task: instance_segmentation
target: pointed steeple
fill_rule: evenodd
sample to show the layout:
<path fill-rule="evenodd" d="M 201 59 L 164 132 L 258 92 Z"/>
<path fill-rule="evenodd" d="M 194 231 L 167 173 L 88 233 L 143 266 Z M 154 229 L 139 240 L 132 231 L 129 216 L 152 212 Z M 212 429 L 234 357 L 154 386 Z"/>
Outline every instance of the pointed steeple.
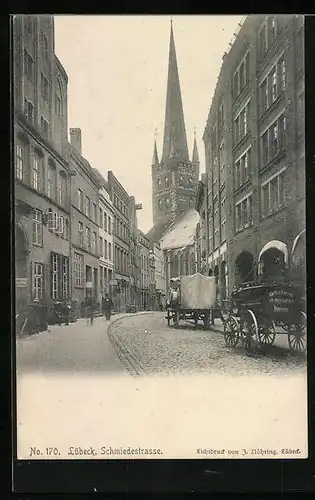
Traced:
<path fill-rule="evenodd" d="M 164 134 L 162 160 L 167 160 L 170 156 L 172 147 L 174 149 L 177 157 L 185 161 L 189 160 L 186 132 L 181 93 L 176 55 L 173 30 L 173 25 L 171 21 L 168 74 L 167 89 Z"/>
<path fill-rule="evenodd" d="M 152 165 L 157 165 L 159 162 L 157 150 L 156 139 L 154 141 L 154 148 L 152 161 Z"/>
<path fill-rule="evenodd" d="M 193 146 L 192 161 L 193 162 L 199 163 L 199 159 L 198 148 L 196 138 L 196 129 L 194 129 L 194 142 Z"/>

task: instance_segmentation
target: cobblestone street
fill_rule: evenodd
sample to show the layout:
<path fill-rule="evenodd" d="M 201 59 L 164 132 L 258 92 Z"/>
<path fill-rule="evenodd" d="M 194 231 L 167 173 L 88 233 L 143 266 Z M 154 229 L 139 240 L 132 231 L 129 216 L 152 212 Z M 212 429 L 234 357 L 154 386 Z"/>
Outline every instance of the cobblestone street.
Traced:
<path fill-rule="evenodd" d="M 95 458 L 101 457 L 101 446 L 141 446 L 161 447 L 164 458 L 203 458 L 195 453 L 197 448 L 238 449 L 270 448 L 277 457 L 281 455 L 280 446 L 306 449 L 305 432 L 307 422 L 306 399 L 306 363 L 278 348 L 275 353 L 251 358 L 240 351 L 226 348 L 222 334 L 201 328 L 196 330 L 189 325 L 177 329 L 167 326 L 164 312 L 113 316 L 110 324 L 100 317 L 91 328 L 84 319 L 68 326 L 52 327 L 51 331 L 17 340 L 18 375 L 17 379 L 18 451 L 20 458 L 29 459 L 31 446 L 42 450 L 42 458 L 52 458 L 44 453 L 50 445 L 57 448 L 60 458 L 69 458 L 68 453 L 72 446 L 87 448 L 93 446 L 97 451 Z M 302 429 L 300 433 L 291 433 L 294 428 Z M 248 427 L 249 420 L 256 424 Z M 114 455 L 105 458 L 118 458 Z"/>
<path fill-rule="evenodd" d="M 145 316 L 133 316 L 115 322 L 109 329 L 109 334 L 120 356 L 130 361 L 129 366 L 131 373 L 164 375 L 180 373 L 184 374 L 213 373 L 217 372 L 229 374 L 246 375 L 250 373 L 277 375 L 285 375 L 294 372 L 306 372 L 306 365 L 305 358 L 290 353 L 286 347 L 287 335 L 277 336 L 276 345 L 266 353 L 260 353 L 254 358 L 245 355 L 241 347 L 234 350 L 226 347 L 223 336 L 219 331 L 205 330 L 201 326 L 195 330 L 190 322 L 180 322 L 180 328 L 168 327 L 165 318 L 165 313 L 156 313 Z"/>

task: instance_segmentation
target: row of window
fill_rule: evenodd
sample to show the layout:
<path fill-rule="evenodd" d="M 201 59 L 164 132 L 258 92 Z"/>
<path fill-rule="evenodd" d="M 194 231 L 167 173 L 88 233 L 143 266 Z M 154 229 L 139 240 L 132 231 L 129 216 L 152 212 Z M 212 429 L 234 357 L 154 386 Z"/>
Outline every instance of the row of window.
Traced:
<path fill-rule="evenodd" d="M 127 252 L 123 249 L 115 245 L 114 256 L 115 269 L 119 272 L 124 273 L 122 274 L 127 274 L 129 269 L 128 260 L 128 252 Z"/>
<path fill-rule="evenodd" d="M 194 253 L 189 256 L 185 256 L 181 255 L 182 256 L 175 255 L 173 259 L 172 258 L 170 262 L 171 270 L 171 276 L 175 277 L 181 275 L 186 275 L 193 274 L 196 272 L 196 268 L 195 255 Z"/>
<path fill-rule="evenodd" d="M 33 126 L 34 126 L 34 107 L 32 103 L 26 98 L 24 98 L 24 114 L 28 122 Z M 40 128 L 41 134 L 45 139 L 49 139 L 49 124 L 47 120 L 42 116 L 41 115 L 40 124 Z"/>
<path fill-rule="evenodd" d="M 99 210 L 99 226 L 106 232 L 108 232 L 108 234 L 112 234 L 112 227 L 111 216 L 106 213 L 101 207 Z"/>
<path fill-rule="evenodd" d="M 233 95 L 235 99 L 240 93 L 246 84 L 249 80 L 249 52 L 247 52 L 237 69 L 234 73 L 233 78 Z"/>
<path fill-rule="evenodd" d="M 264 218 L 280 210 L 284 207 L 285 199 L 284 170 L 276 174 L 261 185 L 261 217 Z M 235 219 L 235 226 L 236 232 L 242 230 L 247 227 L 253 222 L 252 205 L 252 195 L 250 194 L 244 199 L 236 204 Z"/>
<path fill-rule="evenodd" d="M 49 231 L 59 236 L 64 239 L 69 240 L 69 219 L 63 216 L 58 214 L 58 212 L 53 212 L 50 208 L 47 214 L 43 214 L 43 212 L 39 210 L 35 209 L 33 212 L 32 223 L 32 241 L 33 245 L 38 246 L 43 246 L 43 231 L 44 219 L 47 215 L 47 219 L 45 222 L 47 225 Z"/>
<path fill-rule="evenodd" d="M 113 202 L 115 207 L 127 218 L 129 218 L 129 211 L 127 205 L 122 202 L 122 199 L 121 201 L 115 193 L 114 196 Z"/>
<path fill-rule="evenodd" d="M 100 252 L 100 257 L 110 260 L 112 259 L 112 249 L 111 242 L 109 242 L 104 238 L 100 237 L 100 241 L 99 245 L 100 249 L 99 254 Z"/>
<path fill-rule="evenodd" d="M 16 177 L 23 182 L 28 182 L 32 188 L 42 193 L 47 194 L 47 196 L 56 201 L 62 206 L 66 206 L 67 198 L 67 177 L 60 172 L 57 176 L 57 170 L 55 165 L 50 161 L 48 162 L 47 171 L 47 188 L 46 190 L 44 157 L 39 150 L 34 150 L 30 156 L 29 151 L 29 146 L 20 143 L 16 145 L 16 155 L 15 159 L 16 167 Z M 30 168 L 27 167 L 30 163 Z"/>
<path fill-rule="evenodd" d="M 259 58 L 262 59 L 265 55 L 275 40 L 278 34 L 278 27 L 277 18 L 274 16 L 268 16 L 265 20 L 259 32 L 258 37 L 258 48 Z"/>
<path fill-rule="evenodd" d="M 261 157 L 262 165 L 266 164 L 283 148 L 285 144 L 286 124 L 286 117 L 282 114 L 270 125 L 266 131 L 261 134 Z"/>
<path fill-rule="evenodd" d="M 245 183 L 246 183 L 249 178 L 250 178 L 251 168 L 251 149 L 249 148 L 235 163 L 235 189 L 237 189 Z"/>
<path fill-rule="evenodd" d="M 51 296 L 53 300 L 65 300 L 69 298 L 69 257 L 53 252 L 51 254 Z M 39 301 L 44 298 L 45 284 L 45 265 L 41 262 L 31 262 L 31 271 L 32 277 L 31 281 L 32 285 L 32 297 L 33 301 Z"/>
<path fill-rule="evenodd" d="M 114 218 L 114 234 L 120 238 L 126 241 L 128 241 L 129 237 L 129 229 L 127 225 L 115 215 Z"/>
<path fill-rule="evenodd" d="M 250 101 L 248 101 L 248 103 L 243 107 L 234 120 L 234 143 L 235 145 L 239 143 L 242 138 L 245 137 L 249 130 L 250 116 Z"/>
<path fill-rule="evenodd" d="M 112 280 L 113 272 L 112 270 L 107 268 L 103 266 L 100 266 L 100 290 L 101 292 L 110 290 L 109 289 L 111 280 Z"/>
<path fill-rule="evenodd" d="M 85 249 L 94 254 L 98 254 L 98 235 L 95 231 L 91 231 L 91 228 L 87 225 L 84 232 L 84 224 L 80 221 L 78 221 L 78 245 Z"/>
<path fill-rule="evenodd" d="M 261 114 L 265 112 L 277 98 L 281 93 L 285 91 L 286 87 L 286 67 L 285 62 L 283 54 L 278 60 L 264 79 L 260 85 L 260 102 Z"/>

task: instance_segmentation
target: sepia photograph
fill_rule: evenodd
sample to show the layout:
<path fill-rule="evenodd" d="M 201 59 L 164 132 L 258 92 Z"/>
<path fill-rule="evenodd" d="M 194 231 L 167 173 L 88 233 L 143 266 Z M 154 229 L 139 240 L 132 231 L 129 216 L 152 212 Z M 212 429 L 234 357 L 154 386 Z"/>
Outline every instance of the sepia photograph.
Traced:
<path fill-rule="evenodd" d="M 305 174 L 304 15 L 17 15 L 12 16 L 12 173 L 14 180 L 14 245 L 15 323 L 12 327 L 16 362 L 16 453 L 19 460 L 268 459 L 306 459 L 308 455 L 307 336 Z"/>

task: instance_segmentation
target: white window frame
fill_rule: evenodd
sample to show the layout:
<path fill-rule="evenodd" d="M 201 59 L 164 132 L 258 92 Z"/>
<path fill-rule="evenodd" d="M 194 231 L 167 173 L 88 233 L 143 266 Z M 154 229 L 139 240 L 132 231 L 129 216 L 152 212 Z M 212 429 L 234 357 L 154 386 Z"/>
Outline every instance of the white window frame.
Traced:
<path fill-rule="evenodd" d="M 39 262 L 33 262 L 32 265 L 32 295 L 33 301 L 37 302 L 43 298 L 43 263 Z"/>
<path fill-rule="evenodd" d="M 42 247 L 43 245 L 43 228 L 42 213 L 40 210 L 36 209 L 33 211 L 32 226 L 32 239 L 33 245 Z M 35 234 L 35 239 L 34 237 Z"/>
<path fill-rule="evenodd" d="M 31 183 L 32 187 L 38 191 L 41 191 L 42 173 L 42 161 L 40 157 L 39 157 L 35 152 L 32 157 L 32 166 L 31 179 Z"/>
<path fill-rule="evenodd" d="M 284 167 L 271 176 L 261 184 L 261 210 L 262 218 L 265 218 L 272 214 L 277 212 L 282 209 L 285 204 L 285 199 L 282 204 L 279 203 L 280 199 L 280 188 L 279 177 L 284 174 L 288 167 Z M 277 209 L 273 210 L 271 204 L 271 183 L 276 177 L 277 179 L 277 191 L 278 191 L 277 195 L 278 201 L 277 205 Z M 264 201 L 263 190 L 268 184 L 268 200 L 269 198 L 268 207 L 268 212 L 266 215 L 264 212 Z"/>
<path fill-rule="evenodd" d="M 24 180 L 24 176 L 25 158 L 25 147 L 21 144 L 17 144 L 16 147 L 16 178 L 22 181 Z"/>
<path fill-rule="evenodd" d="M 82 287 L 84 283 L 83 280 L 84 257 L 84 256 L 78 252 L 74 252 L 74 286 L 77 287 Z"/>

